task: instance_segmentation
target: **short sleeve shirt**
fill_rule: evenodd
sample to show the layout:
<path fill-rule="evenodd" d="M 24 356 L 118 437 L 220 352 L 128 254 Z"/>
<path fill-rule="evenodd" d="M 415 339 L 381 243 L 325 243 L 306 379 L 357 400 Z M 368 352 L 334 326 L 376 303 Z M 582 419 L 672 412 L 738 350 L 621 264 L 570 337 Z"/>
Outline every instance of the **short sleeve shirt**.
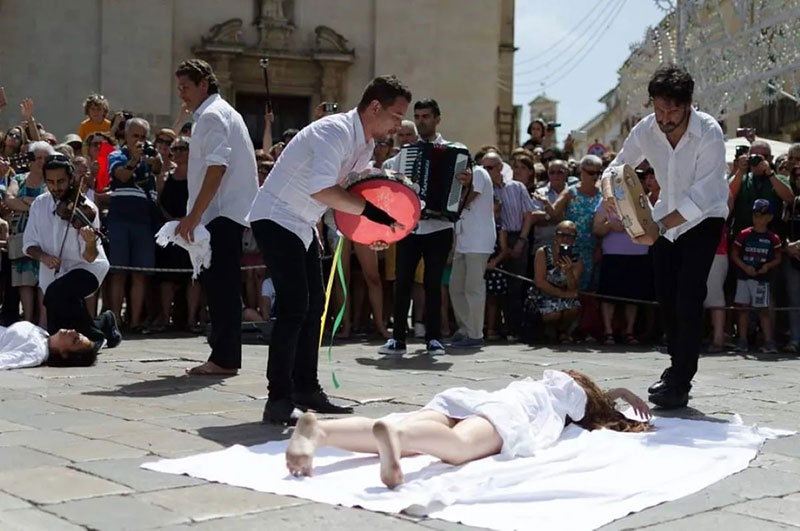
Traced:
<path fill-rule="evenodd" d="M 780 238 L 774 233 L 770 231 L 761 233 L 755 231 L 755 227 L 748 227 L 740 232 L 737 236 L 734 242 L 734 246 L 740 250 L 743 263 L 758 269 L 764 264 L 773 260 L 780 251 L 782 246 Z M 737 273 L 739 279 L 752 279 L 760 281 L 768 281 L 770 277 L 768 273 L 754 277 L 750 277 L 743 271 L 739 270 Z"/>

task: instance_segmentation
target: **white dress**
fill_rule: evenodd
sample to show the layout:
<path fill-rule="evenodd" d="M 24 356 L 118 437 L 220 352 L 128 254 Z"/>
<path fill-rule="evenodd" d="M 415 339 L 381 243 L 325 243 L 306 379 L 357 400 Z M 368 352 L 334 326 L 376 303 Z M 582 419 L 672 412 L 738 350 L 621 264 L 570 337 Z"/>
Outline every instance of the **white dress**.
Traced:
<path fill-rule="evenodd" d="M 484 417 L 491 422 L 503 440 L 501 455 L 508 458 L 519 456 L 532 456 L 538 450 L 552 445 L 561 436 L 567 416 L 576 421 L 583 419 L 587 400 L 585 392 L 567 373 L 546 369 L 541 380 L 526 379 L 513 382 L 504 389 L 492 392 L 461 387 L 446 390 L 436 395 L 424 408 L 434 410 L 456 419 L 478 416 Z"/>

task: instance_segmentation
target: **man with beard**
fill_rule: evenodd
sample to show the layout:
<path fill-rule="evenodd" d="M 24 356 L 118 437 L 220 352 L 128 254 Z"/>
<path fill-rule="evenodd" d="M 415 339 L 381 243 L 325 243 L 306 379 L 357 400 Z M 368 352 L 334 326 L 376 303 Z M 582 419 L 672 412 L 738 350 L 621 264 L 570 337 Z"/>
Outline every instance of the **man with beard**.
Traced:
<path fill-rule="evenodd" d="M 655 112 L 641 120 L 632 130 L 611 166 L 627 164 L 635 168 L 645 159 L 649 160 L 661 188 L 661 193 L 653 208 L 654 228 L 647 234 L 634 239 L 638 243 L 653 246 L 656 289 L 667 335 L 671 366 L 663 372 L 661 379 L 648 389 L 650 402 L 665 408 L 678 408 L 687 406 L 692 377 L 696 374 L 703 329 L 703 304 L 706 294 L 706 281 L 728 210 L 727 168 L 722 130 L 714 118 L 691 107 L 694 81 L 687 71 L 680 66 L 668 65 L 657 70 L 649 82 L 648 91 Z M 605 175 L 602 186 L 606 208 L 614 212 L 613 187 L 609 177 Z"/>
<path fill-rule="evenodd" d="M 95 352 L 104 346 L 114 347 L 122 340 L 114 313 L 108 309 L 97 319 L 92 319 L 85 305 L 85 299 L 96 291 L 106 276 L 109 266 L 102 244 L 96 237 L 95 230 L 99 228 L 99 216 L 96 206 L 86 198 L 85 202 L 94 212 L 93 225 L 77 228 L 56 214 L 56 205 L 70 192 L 75 171 L 67 157 L 60 154 L 47 156 L 43 169 L 48 193 L 39 195 L 31 205 L 29 218 L 23 237 L 23 247 L 25 254 L 40 262 L 39 287 L 44 291 L 44 303 L 47 313 L 47 327 L 50 334 L 55 335 L 61 330 L 72 330 L 91 341 Z"/>

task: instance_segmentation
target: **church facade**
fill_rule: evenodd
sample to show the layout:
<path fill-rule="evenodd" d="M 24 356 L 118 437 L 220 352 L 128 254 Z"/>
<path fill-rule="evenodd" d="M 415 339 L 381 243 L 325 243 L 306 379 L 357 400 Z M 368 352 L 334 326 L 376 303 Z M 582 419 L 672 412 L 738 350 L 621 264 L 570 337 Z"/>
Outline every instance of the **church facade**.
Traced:
<path fill-rule="evenodd" d="M 19 121 L 15 102 L 30 96 L 36 101 L 36 117 L 60 137 L 75 130 L 83 117 L 81 102 L 90 91 L 105 94 L 114 110 L 127 109 L 150 120 L 154 127 L 170 126 L 180 111 L 173 72 L 182 59 L 200 57 L 210 62 L 218 75 L 223 95 L 244 115 L 255 141 L 260 142 L 266 93 L 261 59 L 267 58 L 270 89 L 276 116 L 275 132 L 309 123 L 313 108 L 321 101 L 338 102 L 340 111 L 354 107 L 367 81 L 376 75 L 394 73 L 409 86 L 415 99 L 436 98 L 444 113 L 440 129 L 445 138 L 461 141 L 473 149 L 488 143 L 512 144 L 514 127 L 501 117 L 513 114 L 511 88 L 513 63 L 514 0 L 136 0 L 37 0 L 0 0 L 0 85 L 4 85 L 11 104 L 0 115 L 0 127 Z"/>

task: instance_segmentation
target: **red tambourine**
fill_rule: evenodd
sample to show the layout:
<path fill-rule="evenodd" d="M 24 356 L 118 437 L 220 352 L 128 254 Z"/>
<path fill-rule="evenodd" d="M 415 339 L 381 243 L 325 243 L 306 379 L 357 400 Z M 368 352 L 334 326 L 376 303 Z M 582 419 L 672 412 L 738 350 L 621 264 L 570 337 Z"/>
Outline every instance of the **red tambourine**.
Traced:
<path fill-rule="evenodd" d="M 386 212 L 406 228 L 393 230 L 389 227 L 371 221 L 362 216 L 335 211 L 334 216 L 337 227 L 342 234 L 352 241 L 367 245 L 380 241 L 388 243 L 393 243 L 402 239 L 406 236 L 416 227 L 421 215 L 421 208 L 418 196 L 408 181 L 401 176 L 396 176 L 383 173 L 375 175 L 369 175 L 349 185 L 347 189 L 350 193 L 362 197 Z"/>

